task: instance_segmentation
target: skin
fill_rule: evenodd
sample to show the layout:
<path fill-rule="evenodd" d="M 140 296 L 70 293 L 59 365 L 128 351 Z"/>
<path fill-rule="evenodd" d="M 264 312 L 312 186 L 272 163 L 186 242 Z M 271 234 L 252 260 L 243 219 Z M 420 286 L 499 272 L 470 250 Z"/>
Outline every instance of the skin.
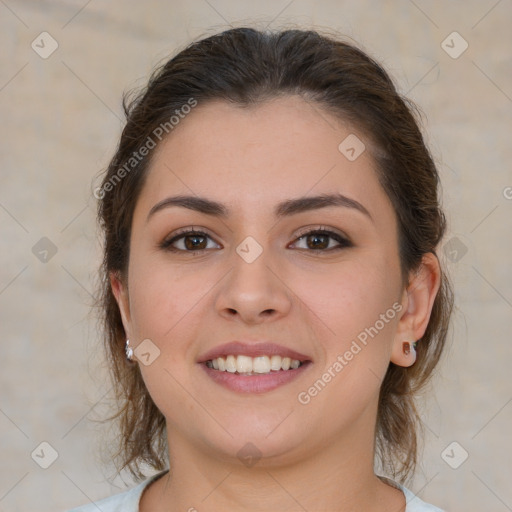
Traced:
<path fill-rule="evenodd" d="M 420 339 L 426 328 L 441 278 L 437 258 L 425 254 L 422 265 L 404 286 L 399 265 L 396 214 L 378 181 L 368 139 L 299 97 L 283 97 L 244 109 L 218 101 L 197 106 L 155 151 L 149 174 L 134 211 L 127 280 L 111 275 L 112 288 L 121 311 L 126 334 L 134 348 L 148 337 L 161 352 L 151 365 L 139 365 L 150 394 L 166 418 L 172 476 L 164 476 L 148 488 L 141 501 L 141 511 L 209 510 L 286 511 L 405 511 L 404 493 L 378 480 L 373 471 L 374 446 L 373 442 L 379 390 L 389 362 L 408 367 L 415 362 L 415 353 L 403 354 L 403 342 Z M 313 362 L 299 379 L 264 394 L 239 394 L 215 384 L 196 362 L 200 354 L 230 340 L 270 340 L 308 355 Z M 359 333 L 376 322 L 395 302 L 403 308 L 306 406 L 297 400 L 350 346 Z M 285 200 L 326 193 L 340 193 L 363 204 L 372 218 L 353 208 L 334 206 L 321 208 L 277 219 L 272 213 L 276 204 Z M 224 220 L 179 206 L 165 207 L 148 218 L 148 213 L 159 201 L 176 194 L 196 195 L 223 203 L 231 212 Z M 179 229 L 193 226 L 209 233 L 210 238 L 200 239 L 202 252 L 171 252 L 158 246 Z M 347 236 L 354 245 L 336 250 L 317 248 L 305 239 L 298 241 L 299 229 L 322 227 Z M 337 148 L 351 132 L 365 142 L 367 149 L 352 163 Z M 263 252 L 252 264 L 244 261 L 235 249 L 249 235 L 261 245 Z M 245 467 L 236 453 L 249 442 L 256 446 L 262 458 L 252 467 Z M 183 238 L 173 245 L 185 250 Z M 340 245 L 331 237 L 328 248 Z"/>

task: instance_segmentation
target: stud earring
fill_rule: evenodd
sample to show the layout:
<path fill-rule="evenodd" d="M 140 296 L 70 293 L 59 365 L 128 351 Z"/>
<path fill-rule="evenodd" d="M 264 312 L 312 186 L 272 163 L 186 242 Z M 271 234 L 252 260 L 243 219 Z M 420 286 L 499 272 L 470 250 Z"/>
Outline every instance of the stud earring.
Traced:
<path fill-rule="evenodd" d="M 130 343 L 128 338 L 126 341 L 125 349 L 126 357 L 129 362 L 132 362 L 133 360 L 133 350 L 130 346 Z"/>
<path fill-rule="evenodd" d="M 417 342 L 409 343 L 411 342 L 403 342 L 403 354 L 407 356 L 411 353 L 411 348 L 416 354 L 416 350 Z"/>

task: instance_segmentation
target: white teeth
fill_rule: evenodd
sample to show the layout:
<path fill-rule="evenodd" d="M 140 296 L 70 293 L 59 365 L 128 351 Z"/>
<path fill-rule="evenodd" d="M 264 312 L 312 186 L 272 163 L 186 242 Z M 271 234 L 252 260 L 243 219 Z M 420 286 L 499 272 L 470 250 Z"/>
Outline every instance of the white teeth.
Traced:
<path fill-rule="evenodd" d="M 267 356 L 261 356 L 253 358 L 253 369 L 254 373 L 258 373 L 260 374 L 265 373 L 269 373 L 271 368 L 270 363 L 270 358 Z"/>
<path fill-rule="evenodd" d="M 226 359 L 226 362 L 225 366 L 226 370 L 227 371 L 231 373 L 235 373 L 237 370 L 236 359 L 233 355 L 229 355 Z"/>
<path fill-rule="evenodd" d="M 278 355 L 267 356 L 267 355 L 255 357 L 254 358 L 244 355 L 229 355 L 226 357 L 220 357 L 206 362 L 207 366 L 216 370 L 248 375 L 261 374 L 267 374 L 273 371 L 296 369 L 301 366 L 301 361 L 287 357 L 282 357 Z"/>
<path fill-rule="evenodd" d="M 242 355 L 238 355 L 236 361 L 236 368 L 238 373 L 249 373 L 253 371 L 253 361 L 251 357 L 246 356 Z"/>
<path fill-rule="evenodd" d="M 277 371 L 281 369 L 282 358 L 278 355 L 273 355 L 270 359 L 270 369 L 274 371 Z"/>

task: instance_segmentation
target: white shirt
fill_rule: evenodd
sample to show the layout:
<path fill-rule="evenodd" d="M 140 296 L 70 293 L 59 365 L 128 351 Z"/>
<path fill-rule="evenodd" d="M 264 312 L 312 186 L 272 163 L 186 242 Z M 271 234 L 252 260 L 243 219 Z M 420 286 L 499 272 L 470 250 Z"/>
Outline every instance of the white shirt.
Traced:
<path fill-rule="evenodd" d="M 139 512 L 139 505 L 141 497 L 145 489 L 152 483 L 167 473 L 168 469 L 146 480 L 130 490 L 114 495 L 96 502 L 87 504 L 67 512 Z M 383 477 L 379 477 L 399 489 L 404 493 L 406 501 L 406 512 L 443 512 L 442 510 L 432 505 L 425 503 L 412 492 L 398 483 Z"/>

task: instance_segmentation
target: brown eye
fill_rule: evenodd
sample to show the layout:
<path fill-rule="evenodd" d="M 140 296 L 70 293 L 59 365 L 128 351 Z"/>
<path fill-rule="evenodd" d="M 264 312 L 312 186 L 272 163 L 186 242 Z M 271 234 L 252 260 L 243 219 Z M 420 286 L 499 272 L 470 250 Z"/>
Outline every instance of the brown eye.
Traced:
<path fill-rule="evenodd" d="M 299 242 L 305 242 L 305 247 L 295 247 L 301 249 L 307 249 L 315 251 L 324 252 L 350 247 L 353 245 L 349 240 L 334 232 L 326 230 L 313 230 L 301 235 L 294 243 L 295 245 Z"/>
<path fill-rule="evenodd" d="M 205 242 L 206 238 L 202 235 L 188 235 L 183 237 L 185 247 L 189 250 L 194 250 L 207 248 Z"/>
<path fill-rule="evenodd" d="M 218 244 L 214 247 L 208 246 L 208 241 L 212 239 L 207 233 L 196 231 L 185 231 L 164 241 L 160 246 L 163 249 L 175 252 L 181 251 L 182 252 L 190 252 L 201 251 L 213 248 L 219 248 Z"/>
<path fill-rule="evenodd" d="M 313 249 L 327 249 L 329 245 L 329 236 L 324 234 L 311 234 L 306 237 L 308 248 Z"/>

